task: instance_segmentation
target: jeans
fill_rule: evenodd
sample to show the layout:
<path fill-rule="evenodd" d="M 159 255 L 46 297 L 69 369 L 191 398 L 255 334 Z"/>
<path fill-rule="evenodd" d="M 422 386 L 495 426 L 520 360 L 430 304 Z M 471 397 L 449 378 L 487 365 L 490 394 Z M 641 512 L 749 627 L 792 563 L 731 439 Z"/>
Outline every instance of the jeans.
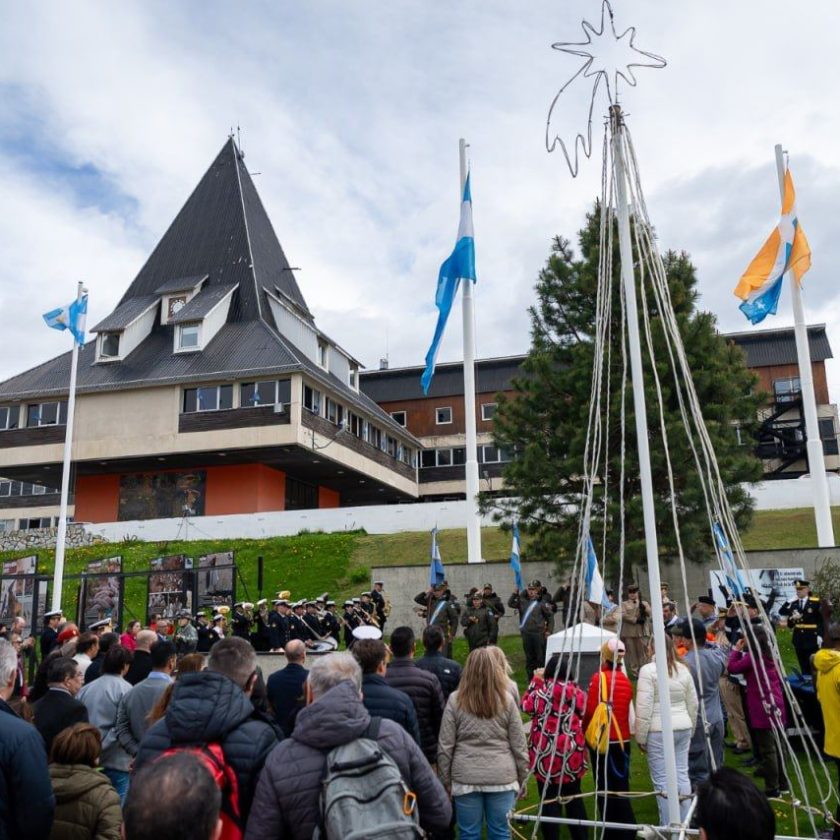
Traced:
<path fill-rule="evenodd" d="M 636 820 L 631 801 L 623 797 L 609 795 L 602 792 L 629 792 L 630 772 L 630 743 L 626 741 L 624 747 L 618 742 L 611 742 L 607 753 L 602 755 L 590 750 L 590 758 L 596 783 L 598 818 L 608 822 L 635 824 Z M 635 840 L 636 832 L 634 828 L 626 830 L 611 828 L 597 829 L 597 836 L 603 840 Z"/>
<path fill-rule="evenodd" d="M 681 729 L 673 732 L 675 753 L 678 791 L 681 796 L 691 796 L 691 784 L 688 771 L 688 755 L 693 729 Z M 647 744 L 648 766 L 655 791 L 663 791 L 667 790 L 664 745 L 662 732 L 649 732 Z M 661 795 L 657 797 L 660 825 L 665 826 L 669 825 L 668 801 L 666 796 Z M 680 801 L 680 818 L 684 821 L 690 807 L 690 799 L 686 798 Z"/>
<path fill-rule="evenodd" d="M 724 724 L 722 720 L 715 723 L 710 723 L 708 735 L 705 733 L 702 718 L 699 714 L 691 740 L 689 751 L 689 775 L 692 788 L 708 780 L 712 770 L 712 758 L 714 762 L 714 766 L 717 770 L 723 765 L 724 743 Z"/>
<path fill-rule="evenodd" d="M 475 792 L 454 797 L 455 806 L 460 840 L 479 840 L 482 836 L 482 826 L 486 819 L 486 840 L 508 840 L 511 836 L 507 821 L 507 814 L 513 807 L 516 797 L 516 791 L 503 791 L 501 792 Z"/>
<path fill-rule="evenodd" d="M 128 792 L 129 784 L 129 772 L 109 768 L 103 768 L 103 772 L 110 780 L 120 799 L 121 806 L 123 806 Z"/>
<path fill-rule="evenodd" d="M 587 814 L 583 799 L 574 799 L 564 806 L 551 800 L 581 794 L 581 779 L 577 780 L 560 786 L 555 783 L 547 784 L 537 781 L 541 801 L 546 800 L 541 813 L 545 817 L 562 817 L 564 807 L 566 817 L 572 819 L 587 820 Z M 561 825 L 540 822 L 540 828 L 543 840 L 559 840 Z M 574 840 L 587 840 L 587 826 L 566 825 L 570 836 Z"/>

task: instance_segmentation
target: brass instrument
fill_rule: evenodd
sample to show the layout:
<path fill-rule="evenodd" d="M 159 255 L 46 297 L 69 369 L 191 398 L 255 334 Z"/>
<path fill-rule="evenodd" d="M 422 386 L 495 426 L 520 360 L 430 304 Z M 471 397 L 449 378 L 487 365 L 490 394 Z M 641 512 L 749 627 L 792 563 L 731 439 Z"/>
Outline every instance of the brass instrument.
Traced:
<path fill-rule="evenodd" d="M 392 608 L 391 601 L 386 595 L 384 598 L 384 603 L 382 611 L 383 615 L 386 619 L 390 616 Z"/>

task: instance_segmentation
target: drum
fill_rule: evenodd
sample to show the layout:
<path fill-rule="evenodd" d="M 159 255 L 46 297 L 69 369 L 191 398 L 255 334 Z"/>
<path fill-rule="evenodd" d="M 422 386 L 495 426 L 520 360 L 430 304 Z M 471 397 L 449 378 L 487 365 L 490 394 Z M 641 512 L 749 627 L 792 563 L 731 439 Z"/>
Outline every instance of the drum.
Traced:
<path fill-rule="evenodd" d="M 312 645 L 307 647 L 306 652 L 310 655 L 317 655 L 324 654 L 336 651 L 338 647 L 338 643 L 333 637 L 328 637 L 325 639 L 316 641 L 312 643 Z"/>

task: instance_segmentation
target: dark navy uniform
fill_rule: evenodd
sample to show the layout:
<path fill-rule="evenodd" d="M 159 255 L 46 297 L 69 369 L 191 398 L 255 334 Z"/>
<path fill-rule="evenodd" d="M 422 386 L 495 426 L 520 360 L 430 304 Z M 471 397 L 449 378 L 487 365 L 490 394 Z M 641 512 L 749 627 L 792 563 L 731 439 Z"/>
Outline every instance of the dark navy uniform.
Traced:
<path fill-rule="evenodd" d="M 233 635 L 250 642 L 250 634 L 251 620 L 241 608 L 235 608 L 232 617 L 232 621 Z"/>
<path fill-rule="evenodd" d="M 284 649 L 291 637 L 290 632 L 290 616 L 282 615 L 274 609 L 269 615 L 267 620 L 270 650 L 275 650 Z"/>
<path fill-rule="evenodd" d="M 344 640 L 346 648 L 350 648 L 353 641 L 352 631 L 362 623 L 350 605 L 345 605 L 345 609 L 343 614 L 344 624 Z"/>
<path fill-rule="evenodd" d="M 341 626 L 337 616 L 332 612 L 328 611 L 324 614 L 322 623 L 324 629 L 324 633 L 334 638 L 337 643 L 340 641 L 340 632 Z"/>
<path fill-rule="evenodd" d="M 823 637 L 823 619 L 821 611 L 821 599 L 817 596 L 811 594 L 808 581 L 796 581 L 795 586 L 799 589 L 808 589 L 807 594 L 801 593 L 803 596 L 787 602 L 779 609 L 779 615 L 787 618 L 788 627 L 792 630 L 792 640 L 802 674 L 807 676 L 811 674 L 810 658 L 819 648 L 818 637 Z"/>
<path fill-rule="evenodd" d="M 42 630 L 40 641 L 40 648 L 42 661 L 58 645 L 58 634 L 56 630 L 48 626 Z"/>

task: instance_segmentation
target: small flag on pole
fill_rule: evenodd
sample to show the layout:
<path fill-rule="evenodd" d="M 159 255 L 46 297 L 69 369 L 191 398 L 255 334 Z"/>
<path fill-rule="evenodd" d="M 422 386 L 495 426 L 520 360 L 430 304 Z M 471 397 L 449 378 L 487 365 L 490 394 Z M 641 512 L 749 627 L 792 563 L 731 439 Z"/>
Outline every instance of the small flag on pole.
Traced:
<path fill-rule="evenodd" d="M 436 292 L 435 304 L 439 311 L 438 319 L 433 339 L 425 358 L 426 366 L 421 378 L 424 394 L 427 394 L 432 379 L 441 341 L 454 299 L 462 279 L 476 281 L 474 238 L 472 215 L 470 177 L 468 173 L 464 186 L 458 235 L 455 247 L 449 258 L 441 265 Z"/>
<path fill-rule="evenodd" d="M 795 200 L 795 192 L 790 170 L 785 170 L 784 195 L 779 223 L 750 264 L 733 293 L 744 302 L 738 307 L 753 324 L 761 322 L 767 315 L 776 313 L 784 275 L 789 270 L 793 272 L 795 282 L 799 283 L 811 264 L 811 251 L 806 237 L 799 223 Z"/>
<path fill-rule="evenodd" d="M 79 299 L 66 306 L 55 309 L 43 315 L 44 320 L 49 327 L 60 330 L 70 330 L 79 346 L 84 344 L 87 307 L 88 298 L 86 294 Z"/>
<path fill-rule="evenodd" d="M 437 540 L 438 529 L 434 527 L 431 532 L 432 539 L 430 555 L 429 586 L 436 586 L 444 582 L 445 578 L 445 574 Z"/>
<path fill-rule="evenodd" d="M 720 524 L 715 522 L 713 529 L 718 554 L 727 583 L 727 589 L 733 598 L 740 598 L 747 587 L 743 584 L 743 579 L 734 559 L 731 548 Z"/>
<path fill-rule="evenodd" d="M 524 589 L 521 571 L 520 552 L 520 543 L 518 523 L 514 523 L 513 532 L 512 547 L 510 559 L 510 565 L 514 572 L 515 580 L 515 586 L 520 590 Z"/>
<path fill-rule="evenodd" d="M 596 603 L 607 609 L 611 609 L 613 605 L 608 599 L 601 574 L 599 570 L 597 558 L 591 536 L 587 533 L 586 542 L 585 588 L 586 600 L 592 603 Z"/>

